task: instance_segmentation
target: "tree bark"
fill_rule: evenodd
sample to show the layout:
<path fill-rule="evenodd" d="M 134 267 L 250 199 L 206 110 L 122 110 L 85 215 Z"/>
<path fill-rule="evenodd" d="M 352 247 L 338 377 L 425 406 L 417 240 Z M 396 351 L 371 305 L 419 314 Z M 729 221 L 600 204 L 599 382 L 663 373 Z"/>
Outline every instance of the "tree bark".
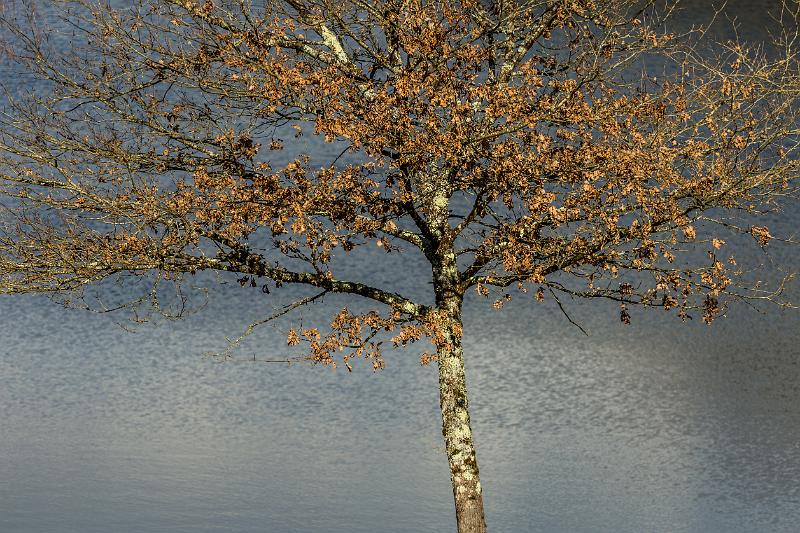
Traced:
<path fill-rule="evenodd" d="M 455 505 L 458 533 L 486 533 L 482 492 L 468 409 L 468 404 L 462 344 L 462 332 L 459 300 L 446 306 L 447 316 L 446 322 L 443 326 L 443 334 L 446 344 L 438 348 L 438 358 L 440 402 L 442 417 L 442 428 L 451 475 Z"/>
<path fill-rule="evenodd" d="M 448 223 L 449 213 L 449 185 L 445 180 L 438 183 L 433 182 L 434 194 L 429 208 L 432 232 L 436 245 L 436 251 L 430 254 L 439 328 L 436 340 L 439 377 L 440 406 L 442 417 L 442 429 L 451 476 L 455 506 L 458 533 L 486 533 L 482 492 L 468 409 L 468 402 L 462 342 L 462 310 L 464 291 L 453 242 L 454 234 Z"/>

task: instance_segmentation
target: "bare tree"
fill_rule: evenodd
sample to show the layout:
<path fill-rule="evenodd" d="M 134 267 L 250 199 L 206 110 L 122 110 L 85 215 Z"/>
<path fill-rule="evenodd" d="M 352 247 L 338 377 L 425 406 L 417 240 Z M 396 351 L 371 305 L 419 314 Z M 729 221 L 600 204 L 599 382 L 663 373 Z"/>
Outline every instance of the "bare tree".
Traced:
<path fill-rule="evenodd" d="M 798 166 L 798 68 L 795 33 L 784 32 L 773 55 L 732 42 L 700 54 L 692 35 L 671 35 L 659 30 L 655 9 L 638 1 L 546 0 L 519 1 L 327 0 L 140 0 L 118 7 L 94 0 L 60 0 L 69 36 L 43 31 L 34 8 L 26 19 L 8 11 L 1 20 L 8 53 L 40 89 L 20 99 L 9 94 L 0 119 L 0 191 L 5 199 L 0 237 L 0 292 L 72 292 L 109 277 L 150 275 L 152 280 L 180 285 L 186 274 L 221 270 L 265 291 L 291 283 L 314 287 L 319 291 L 284 308 L 281 315 L 333 293 L 356 295 L 373 302 L 376 309 L 360 314 L 343 307 L 326 329 L 300 328 L 288 331 L 287 345 L 306 345 L 308 360 L 334 366 L 362 356 L 382 368 L 381 338 L 399 347 L 427 337 L 434 347 L 420 359 L 438 365 L 443 434 L 452 480 L 458 532 L 486 531 L 482 493 L 469 416 L 462 344 L 462 306 L 467 290 L 495 296 L 494 307 L 529 291 L 534 300 L 564 296 L 611 299 L 627 323 L 631 305 L 662 307 L 685 319 L 697 310 L 708 323 L 736 298 L 771 299 L 780 293 L 753 282 L 723 249 L 728 234 L 750 234 L 754 245 L 765 246 L 773 236 L 757 219 L 794 197 Z M 343 268 L 360 260 L 363 246 L 383 246 L 399 269 L 408 257 L 424 257 L 430 265 L 431 303 L 420 302 L 391 289 L 340 276 Z M 340 156 L 319 166 L 292 137 L 315 135 L 341 149 Z M 649 72 L 652 56 L 670 67 Z M 793 3 L 784 5 L 784 16 L 794 21 Z"/>

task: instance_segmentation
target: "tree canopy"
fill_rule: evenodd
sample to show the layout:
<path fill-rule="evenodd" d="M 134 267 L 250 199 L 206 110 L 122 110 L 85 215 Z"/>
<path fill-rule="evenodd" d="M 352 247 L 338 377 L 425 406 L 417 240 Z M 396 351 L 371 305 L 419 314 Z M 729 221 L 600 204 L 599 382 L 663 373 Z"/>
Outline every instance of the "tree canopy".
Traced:
<path fill-rule="evenodd" d="M 376 302 L 375 309 L 362 313 L 343 308 L 326 329 L 309 327 L 289 330 L 288 345 L 306 344 L 310 360 L 335 366 L 363 356 L 382 368 L 381 338 L 399 346 L 427 337 L 434 347 L 421 360 L 439 364 L 444 429 L 457 501 L 481 501 L 464 385 L 460 309 L 467 290 L 492 298 L 497 309 L 516 294 L 530 292 L 534 299 L 563 296 L 607 298 L 618 303 L 621 321 L 630 321 L 630 305 L 661 307 L 687 319 L 697 310 L 710 323 L 730 298 L 774 298 L 782 288 L 756 286 L 724 248 L 731 234 L 749 234 L 755 246 L 765 246 L 773 237 L 758 217 L 795 197 L 798 166 L 798 74 L 794 35 L 788 25 L 771 52 L 732 41 L 702 50 L 701 34 L 673 35 L 661 29 L 663 11 L 641 1 L 545 0 L 522 1 L 324 0 L 140 0 L 120 6 L 87 0 L 61 1 L 72 36 L 57 37 L 40 27 L 34 11 L 28 21 L 9 11 L 2 20 L 8 52 L 42 88 L 19 97 L 9 95 L 0 118 L 0 192 L 5 199 L 0 230 L 0 292 L 71 292 L 110 276 L 151 274 L 153 281 L 180 284 L 184 276 L 207 270 L 235 273 L 240 282 L 269 291 L 288 283 L 312 286 L 321 291 L 289 305 L 281 313 L 315 302 L 326 293 L 350 293 Z M 425 257 L 431 268 L 432 301 L 422 302 L 393 290 L 339 274 L 364 246 L 381 246 L 401 269 L 406 257 Z M 338 156 L 322 162 L 297 138 L 322 138 Z M 479 519 L 458 518 L 462 532 L 484 520 Z M 791 20 L 793 3 L 782 11 Z"/>

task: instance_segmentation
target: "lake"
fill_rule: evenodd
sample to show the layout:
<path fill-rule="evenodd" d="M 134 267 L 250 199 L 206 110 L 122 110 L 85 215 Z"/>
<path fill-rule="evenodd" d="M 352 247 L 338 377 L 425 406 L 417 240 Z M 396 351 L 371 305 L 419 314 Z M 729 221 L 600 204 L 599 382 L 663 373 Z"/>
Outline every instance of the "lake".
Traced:
<path fill-rule="evenodd" d="M 221 349 L 250 322 L 268 314 L 278 300 L 239 286 L 234 280 L 200 276 L 196 283 L 214 287 L 207 307 L 179 322 L 160 321 L 125 332 L 126 316 L 66 310 L 39 296 L 0 296 L 0 531 L 7 533 L 176 532 L 385 533 L 438 532 L 454 530 L 452 495 L 441 436 L 435 367 L 420 367 L 417 350 L 389 352 L 386 369 L 376 374 L 363 363 L 351 373 L 315 366 L 244 362 L 221 364 L 203 354 Z M 465 346 L 473 426 L 486 501 L 487 521 L 492 532 L 795 532 L 800 524 L 800 311 L 771 308 L 766 315 L 738 306 L 709 328 L 697 319 L 686 324 L 661 312 L 634 312 L 632 326 L 621 325 L 617 307 L 595 303 L 567 302 L 569 313 L 591 333 L 588 337 L 567 322 L 553 303 L 534 305 L 513 301 L 500 313 L 478 298 L 469 298 L 465 312 Z M 766 12 L 776 1 L 729 2 L 726 15 L 739 20 L 741 37 L 758 42 L 773 25 Z M 260 329 L 241 351 L 240 356 L 281 357 L 286 337 L 269 327 Z M 411 287 L 423 272 L 422 262 L 399 268 L 386 263 L 364 264 L 371 279 L 391 279 Z M 679 27 L 711 16 L 707 2 L 688 2 L 674 24 Z M 800 210 L 792 209 L 769 223 L 773 233 L 792 232 L 800 223 Z M 334 298 L 304 313 L 304 321 L 326 318 L 346 300 Z M 792 269 L 800 260 L 798 249 L 777 249 L 772 259 Z"/>

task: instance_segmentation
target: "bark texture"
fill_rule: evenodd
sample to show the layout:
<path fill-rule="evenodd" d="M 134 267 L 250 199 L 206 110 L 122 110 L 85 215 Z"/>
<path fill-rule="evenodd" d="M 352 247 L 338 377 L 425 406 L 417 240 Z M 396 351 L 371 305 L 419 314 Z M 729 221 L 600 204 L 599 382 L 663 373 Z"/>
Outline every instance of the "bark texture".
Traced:
<path fill-rule="evenodd" d="M 449 316 L 449 321 L 443 332 L 447 344 L 439 348 L 438 355 L 440 402 L 442 417 L 442 428 L 451 475 L 455 504 L 458 533 L 482 533 L 486 531 L 481 484 L 470 422 L 461 334 L 460 302 L 457 302 L 457 313 Z"/>

